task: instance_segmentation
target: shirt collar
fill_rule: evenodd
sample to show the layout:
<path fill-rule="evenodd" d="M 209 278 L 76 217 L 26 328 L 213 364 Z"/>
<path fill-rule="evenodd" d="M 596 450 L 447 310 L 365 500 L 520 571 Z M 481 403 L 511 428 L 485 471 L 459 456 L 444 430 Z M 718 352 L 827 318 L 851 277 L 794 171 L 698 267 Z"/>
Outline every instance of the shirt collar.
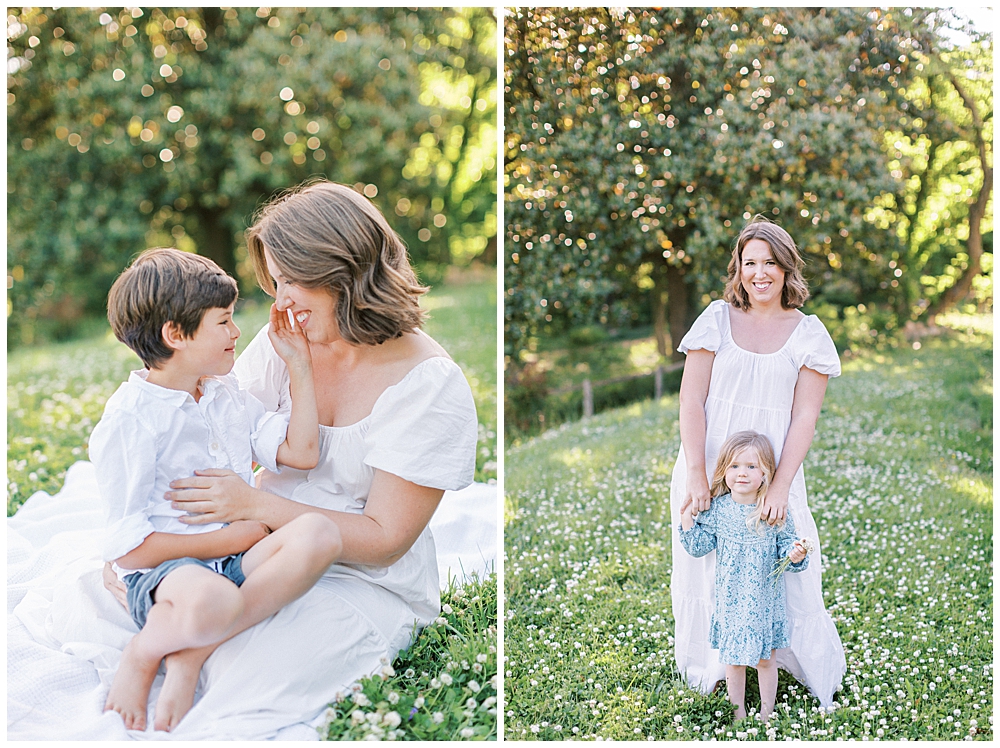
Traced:
<path fill-rule="evenodd" d="M 172 406 L 179 407 L 190 401 L 194 402 L 194 398 L 187 392 L 163 387 L 147 381 L 149 371 L 145 369 L 131 371 L 128 381 L 132 385 L 136 386 Z M 207 376 L 202 378 L 199 383 L 202 393 L 202 400 L 206 403 L 214 399 L 219 388 L 223 386 L 222 382 L 214 377 Z"/>

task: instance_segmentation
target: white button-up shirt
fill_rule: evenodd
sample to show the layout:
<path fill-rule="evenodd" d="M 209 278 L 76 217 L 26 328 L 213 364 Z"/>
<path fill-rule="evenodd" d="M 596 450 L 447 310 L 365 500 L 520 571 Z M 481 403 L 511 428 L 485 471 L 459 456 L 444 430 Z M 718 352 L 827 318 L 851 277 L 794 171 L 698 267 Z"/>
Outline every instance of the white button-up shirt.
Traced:
<path fill-rule="evenodd" d="M 195 470 L 212 468 L 231 469 L 253 486 L 252 461 L 256 461 L 270 470 L 277 471 L 276 451 L 287 435 L 288 414 L 268 413 L 261 402 L 240 387 L 235 376 L 202 378 L 200 385 L 202 395 L 197 403 L 189 392 L 165 388 L 146 381 L 147 370 L 137 370 L 108 400 L 102 418 L 91 435 L 89 449 L 106 512 L 107 532 L 103 550 L 104 560 L 115 560 L 140 545 L 150 533 L 196 534 L 222 528 L 222 524 L 187 525 L 178 520 L 185 513 L 172 507 L 164 497 L 172 480 L 193 476 Z"/>

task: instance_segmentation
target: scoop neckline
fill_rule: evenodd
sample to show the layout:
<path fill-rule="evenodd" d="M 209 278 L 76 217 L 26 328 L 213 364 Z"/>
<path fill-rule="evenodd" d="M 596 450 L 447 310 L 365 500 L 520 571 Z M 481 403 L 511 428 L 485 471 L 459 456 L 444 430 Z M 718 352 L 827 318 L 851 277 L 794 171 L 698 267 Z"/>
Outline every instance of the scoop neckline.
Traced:
<path fill-rule="evenodd" d="M 447 356 L 431 356 L 417 363 L 396 383 L 388 386 L 378 397 L 374 403 L 371 410 L 366 416 L 351 424 L 340 426 L 330 426 L 320 423 L 318 424 L 321 430 L 325 429 L 335 431 L 350 429 L 364 423 L 370 419 L 382 398 L 391 390 L 402 385 L 413 375 L 415 371 L 428 362 L 440 359 L 453 362 L 453 359 Z"/>
<path fill-rule="evenodd" d="M 783 352 L 789 344 L 801 325 L 810 315 L 803 314 L 782 346 L 776 351 L 769 353 L 760 353 L 748 350 L 742 347 L 736 342 L 732 332 L 730 309 L 730 303 L 723 301 L 725 305 L 727 324 L 727 333 L 731 342 L 736 349 L 749 355 L 758 356 L 773 356 Z"/>

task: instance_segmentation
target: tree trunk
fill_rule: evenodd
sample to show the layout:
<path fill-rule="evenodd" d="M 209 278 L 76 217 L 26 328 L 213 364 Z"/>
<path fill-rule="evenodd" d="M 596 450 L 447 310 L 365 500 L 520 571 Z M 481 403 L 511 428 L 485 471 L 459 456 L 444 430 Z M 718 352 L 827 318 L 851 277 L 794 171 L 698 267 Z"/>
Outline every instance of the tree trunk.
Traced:
<path fill-rule="evenodd" d="M 672 346 L 671 360 L 676 362 L 684 360 L 684 355 L 679 349 L 680 342 L 690 326 L 690 289 L 684 267 L 668 264 L 666 270 L 668 295 L 668 322 Z"/>
<path fill-rule="evenodd" d="M 987 160 L 986 144 L 983 138 L 983 123 L 975 103 L 967 94 L 954 74 L 949 72 L 948 77 L 970 114 L 973 122 L 973 139 L 976 145 L 983 174 L 983 182 L 976 200 L 969 208 L 969 235 L 967 243 L 968 264 L 964 272 L 952 286 L 946 290 L 938 300 L 930 306 L 924 316 L 933 323 L 935 317 L 953 306 L 968 296 L 974 279 L 981 271 L 981 257 L 983 252 L 981 226 L 993 186 L 993 171 Z"/>
<path fill-rule="evenodd" d="M 223 221 L 223 212 L 218 209 L 199 207 L 196 210 L 199 226 L 199 231 L 196 237 L 198 253 L 214 261 L 227 273 L 236 278 L 236 266 L 233 237 L 230 231 Z"/>
<path fill-rule="evenodd" d="M 661 357 L 667 357 L 673 349 L 667 341 L 668 331 L 666 312 L 667 312 L 667 283 L 666 268 L 664 267 L 660 273 L 654 273 L 654 287 L 652 292 L 653 302 L 653 315 L 654 331 L 658 352 Z"/>

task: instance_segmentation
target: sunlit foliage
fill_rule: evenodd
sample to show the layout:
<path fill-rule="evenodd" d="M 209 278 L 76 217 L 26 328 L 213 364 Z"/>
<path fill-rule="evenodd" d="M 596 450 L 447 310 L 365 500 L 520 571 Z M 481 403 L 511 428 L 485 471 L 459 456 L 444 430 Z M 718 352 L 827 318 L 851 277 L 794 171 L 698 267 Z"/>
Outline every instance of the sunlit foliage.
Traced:
<path fill-rule="evenodd" d="M 131 256 L 148 245 L 174 245 L 209 256 L 253 286 L 241 233 L 255 209 L 272 194 L 316 174 L 351 185 L 375 200 L 407 243 L 425 278 L 436 279 L 448 263 L 464 264 L 495 251 L 496 22 L 487 9 L 269 8 L 163 9 L 10 9 L 8 17 L 8 322 L 12 344 L 72 331 L 83 316 L 102 314 L 106 289 Z"/>

